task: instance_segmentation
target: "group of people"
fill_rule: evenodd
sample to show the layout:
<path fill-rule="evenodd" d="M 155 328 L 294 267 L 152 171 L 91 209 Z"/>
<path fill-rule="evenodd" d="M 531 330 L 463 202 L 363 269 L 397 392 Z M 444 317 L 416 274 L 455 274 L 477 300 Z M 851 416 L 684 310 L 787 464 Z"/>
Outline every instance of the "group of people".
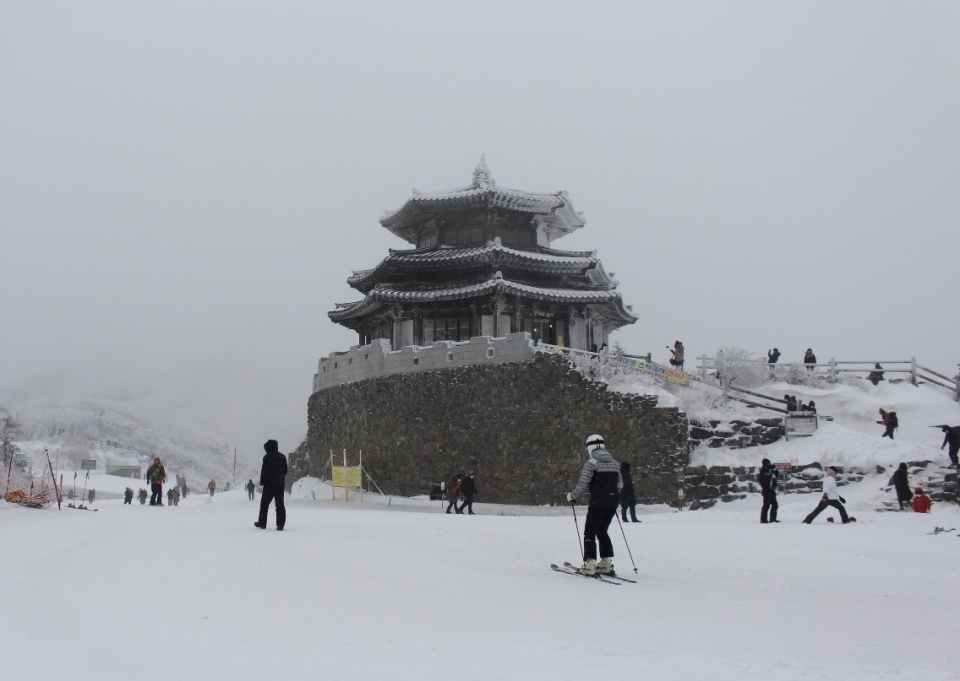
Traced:
<path fill-rule="evenodd" d="M 812 400 L 806 404 L 801 401 L 794 395 L 784 394 L 784 400 L 787 405 L 787 412 L 811 412 L 815 414 L 817 413 L 816 403 Z"/>
<path fill-rule="evenodd" d="M 466 476 L 460 475 L 455 476 L 450 482 L 445 484 L 445 490 L 448 502 L 446 513 L 449 514 L 452 510 L 457 514 L 463 514 L 465 510 L 470 515 L 474 515 L 473 506 L 474 498 L 478 492 L 476 485 L 474 472 L 470 471 Z M 462 504 L 458 506 L 458 502 L 462 497 Z"/>
<path fill-rule="evenodd" d="M 901 462 L 889 481 L 889 485 L 895 488 L 900 510 L 905 510 L 905 504 L 915 512 L 922 513 L 929 513 L 932 505 L 930 497 L 926 495 L 921 487 L 916 487 L 914 491 L 911 491 L 908 477 L 907 463 Z"/>

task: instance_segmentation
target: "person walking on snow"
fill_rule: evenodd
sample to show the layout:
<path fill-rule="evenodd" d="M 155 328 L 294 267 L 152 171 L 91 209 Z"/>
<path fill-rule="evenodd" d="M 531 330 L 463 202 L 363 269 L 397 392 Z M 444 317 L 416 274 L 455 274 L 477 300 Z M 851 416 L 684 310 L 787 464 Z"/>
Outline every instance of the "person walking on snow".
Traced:
<path fill-rule="evenodd" d="M 138 498 L 140 505 L 144 505 L 148 496 L 147 492 L 144 488 L 140 488 L 138 492 Z"/>
<path fill-rule="evenodd" d="M 179 501 L 181 496 L 179 487 L 172 487 L 171 501 L 174 506 L 178 506 Z"/>
<path fill-rule="evenodd" d="M 462 484 L 462 477 L 458 475 L 447 484 L 447 491 L 448 505 L 446 511 L 447 514 L 451 513 L 451 509 L 460 515 L 461 511 L 458 509 L 457 505 Z"/>
<path fill-rule="evenodd" d="M 913 496 L 910 487 L 908 477 L 907 463 L 901 462 L 898 468 L 893 474 L 889 482 L 890 485 L 894 486 L 897 496 L 900 510 L 904 510 L 904 504 L 909 504 Z"/>
<path fill-rule="evenodd" d="M 842 523 L 846 524 L 856 519 L 849 517 L 843 505 L 845 501 L 839 494 L 836 479 L 836 470 L 830 466 L 825 472 L 823 480 L 823 494 L 820 502 L 816 508 L 802 522 L 806 524 L 811 524 L 814 519 L 824 510 L 830 505 L 839 511 Z"/>
<path fill-rule="evenodd" d="M 254 523 L 255 528 L 266 529 L 267 517 L 271 501 L 275 502 L 276 516 L 276 530 L 284 530 L 286 515 L 284 503 L 285 479 L 288 469 L 286 457 L 278 451 L 278 441 L 270 439 L 264 445 L 265 453 L 260 476 L 260 483 L 262 490 L 260 508 L 258 521 Z"/>
<path fill-rule="evenodd" d="M 216 484 L 215 479 L 211 479 L 208 485 L 209 494 L 211 498 L 213 497 L 216 489 Z"/>
<path fill-rule="evenodd" d="M 169 487 L 166 494 L 168 502 L 168 506 L 172 506 L 173 504 L 173 491 L 174 487 Z"/>
<path fill-rule="evenodd" d="M 630 462 L 624 461 L 620 463 L 620 471 L 622 483 L 622 487 L 620 491 L 620 503 L 623 522 L 628 522 L 627 511 L 629 509 L 632 522 L 641 522 L 636 515 L 636 502 L 637 504 L 635 489 L 630 470 Z"/>
<path fill-rule="evenodd" d="M 960 451 L 960 426 L 955 426 L 951 427 L 943 424 L 940 428 L 945 435 L 941 450 L 949 444 L 948 456 L 951 462 L 951 466 L 958 467 L 958 451 Z"/>
<path fill-rule="evenodd" d="M 898 427 L 899 423 L 896 413 L 892 411 L 888 412 L 881 408 L 880 407 L 881 420 L 877 422 L 877 423 L 885 426 L 885 430 L 881 437 L 889 437 L 892 441 L 894 438 L 894 432 Z"/>
<path fill-rule="evenodd" d="M 585 439 L 589 459 L 584 463 L 576 488 L 565 496 L 570 504 L 575 504 L 578 498 L 589 492 L 590 498 L 584 529 L 584 564 L 581 571 L 589 575 L 599 573 L 612 574 L 614 570 L 613 560 L 614 554 L 612 544 L 607 531 L 610 523 L 616 514 L 623 483 L 618 464 L 605 448 L 605 442 L 603 436 L 595 434 Z M 599 542 L 600 561 L 597 560 Z"/>
<path fill-rule="evenodd" d="M 132 505 L 132 501 L 134 494 L 132 488 L 126 487 L 124 494 L 124 505 Z"/>
<path fill-rule="evenodd" d="M 769 459 L 764 458 L 757 476 L 761 489 L 763 501 L 760 522 L 764 524 L 769 522 L 778 524 L 777 516 L 778 508 L 778 504 L 776 496 L 776 487 L 779 475 L 777 469 L 771 463 Z M 768 510 L 769 512 L 769 521 L 768 520 Z"/>
<path fill-rule="evenodd" d="M 921 513 L 929 513 L 931 508 L 931 502 L 930 497 L 926 495 L 921 487 L 917 487 L 915 491 L 915 496 L 913 497 L 912 508 L 914 512 Z"/>
<path fill-rule="evenodd" d="M 254 500 L 255 496 L 254 495 L 255 490 L 255 486 L 251 479 L 249 479 L 245 487 L 248 493 L 248 500 Z"/>
<path fill-rule="evenodd" d="M 151 491 L 150 505 L 163 505 L 162 500 L 162 486 L 166 479 L 165 469 L 162 464 L 159 456 L 157 456 L 147 471 L 147 478 L 150 483 Z"/>
<path fill-rule="evenodd" d="M 457 513 L 463 514 L 464 509 L 467 509 L 467 514 L 474 515 L 472 508 L 474 497 L 477 493 L 477 490 L 473 472 L 469 472 L 467 476 L 461 483 L 460 491 L 463 496 L 464 500 Z"/>

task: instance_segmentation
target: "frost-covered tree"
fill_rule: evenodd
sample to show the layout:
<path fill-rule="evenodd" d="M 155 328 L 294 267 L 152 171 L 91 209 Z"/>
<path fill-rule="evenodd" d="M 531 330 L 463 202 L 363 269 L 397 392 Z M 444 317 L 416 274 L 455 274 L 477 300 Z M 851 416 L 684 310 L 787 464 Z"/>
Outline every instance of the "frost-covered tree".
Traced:
<path fill-rule="evenodd" d="M 753 387 L 763 384 L 767 375 L 767 367 L 765 362 L 745 349 L 734 346 L 729 346 L 719 349 L 714 362 L 717 372 L 718 379 L 726 392 L 732 384 L 743 387 Z"/>

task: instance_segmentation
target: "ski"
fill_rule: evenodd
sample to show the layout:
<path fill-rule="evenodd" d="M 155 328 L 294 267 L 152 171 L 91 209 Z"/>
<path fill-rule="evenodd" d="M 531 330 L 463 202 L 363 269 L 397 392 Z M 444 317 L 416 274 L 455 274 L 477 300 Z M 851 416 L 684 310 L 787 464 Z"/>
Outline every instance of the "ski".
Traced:
<path fill-rule="evenodd" d="M 580 576 L 586 578 L 590 578 L 612 585 L 619 585 L 620 582 L 609 579 L 605 579 L 606 575 L 588 575 L 575 570 L 564 568 L 552 563 L 549 567 L 556 572 L 563 573 L 575 576 Z"/>
<path fill-rule="evenodd" d="M 638 581 L 620 576 L 615 573 L 602 573 L 601 576 L 616 579 L 625 582 L 632 583 L 636 583 Z M 568 562 L 564 562 L 564 567 L 571 569 L 575 571 L 579 574 L 582 574 L 576 566 Z"/>

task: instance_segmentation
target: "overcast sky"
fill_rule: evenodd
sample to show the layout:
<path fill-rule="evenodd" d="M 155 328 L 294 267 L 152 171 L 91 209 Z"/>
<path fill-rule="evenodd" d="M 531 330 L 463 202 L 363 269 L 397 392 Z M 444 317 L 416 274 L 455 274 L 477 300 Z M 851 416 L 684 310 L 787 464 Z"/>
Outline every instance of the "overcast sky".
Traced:
<path fill-rule="evenodd" d="M 641 321 L 613 336 L 628 350 L 666 359 L 665 345 L 683 339 L 689 358 L 733 343 L 761 354 L 775 345 L 792 361 L 811 346 L 821 360 L 910 358 L 952 376 L 960 359 L 958 257 L 960 245 L 960 4 L 943 2 L 464 3 L 10 2 L 0 3 L 0 289 L 3 299 L 0 384 L 79 367 L 107 381 L 138 373 L 190 385 L 214 399 L 219 387 L 271 406 L 278 422 L 262 424 L 293 440 L 305 432 L 305 406 L 318 357 L 356 343 L 356 335 L 328 321 L 327 310 L 361 296 L 344 283 L 352 270 L 374 267 L 390 248 L 409 247 L 378 225 L 382 211 L 399 207 L 412 193 L 466 186 L 482 151 L 499 186 L 535 191 L 567 191 L 588 224 L 555 247 L 596 250 Z"/>

